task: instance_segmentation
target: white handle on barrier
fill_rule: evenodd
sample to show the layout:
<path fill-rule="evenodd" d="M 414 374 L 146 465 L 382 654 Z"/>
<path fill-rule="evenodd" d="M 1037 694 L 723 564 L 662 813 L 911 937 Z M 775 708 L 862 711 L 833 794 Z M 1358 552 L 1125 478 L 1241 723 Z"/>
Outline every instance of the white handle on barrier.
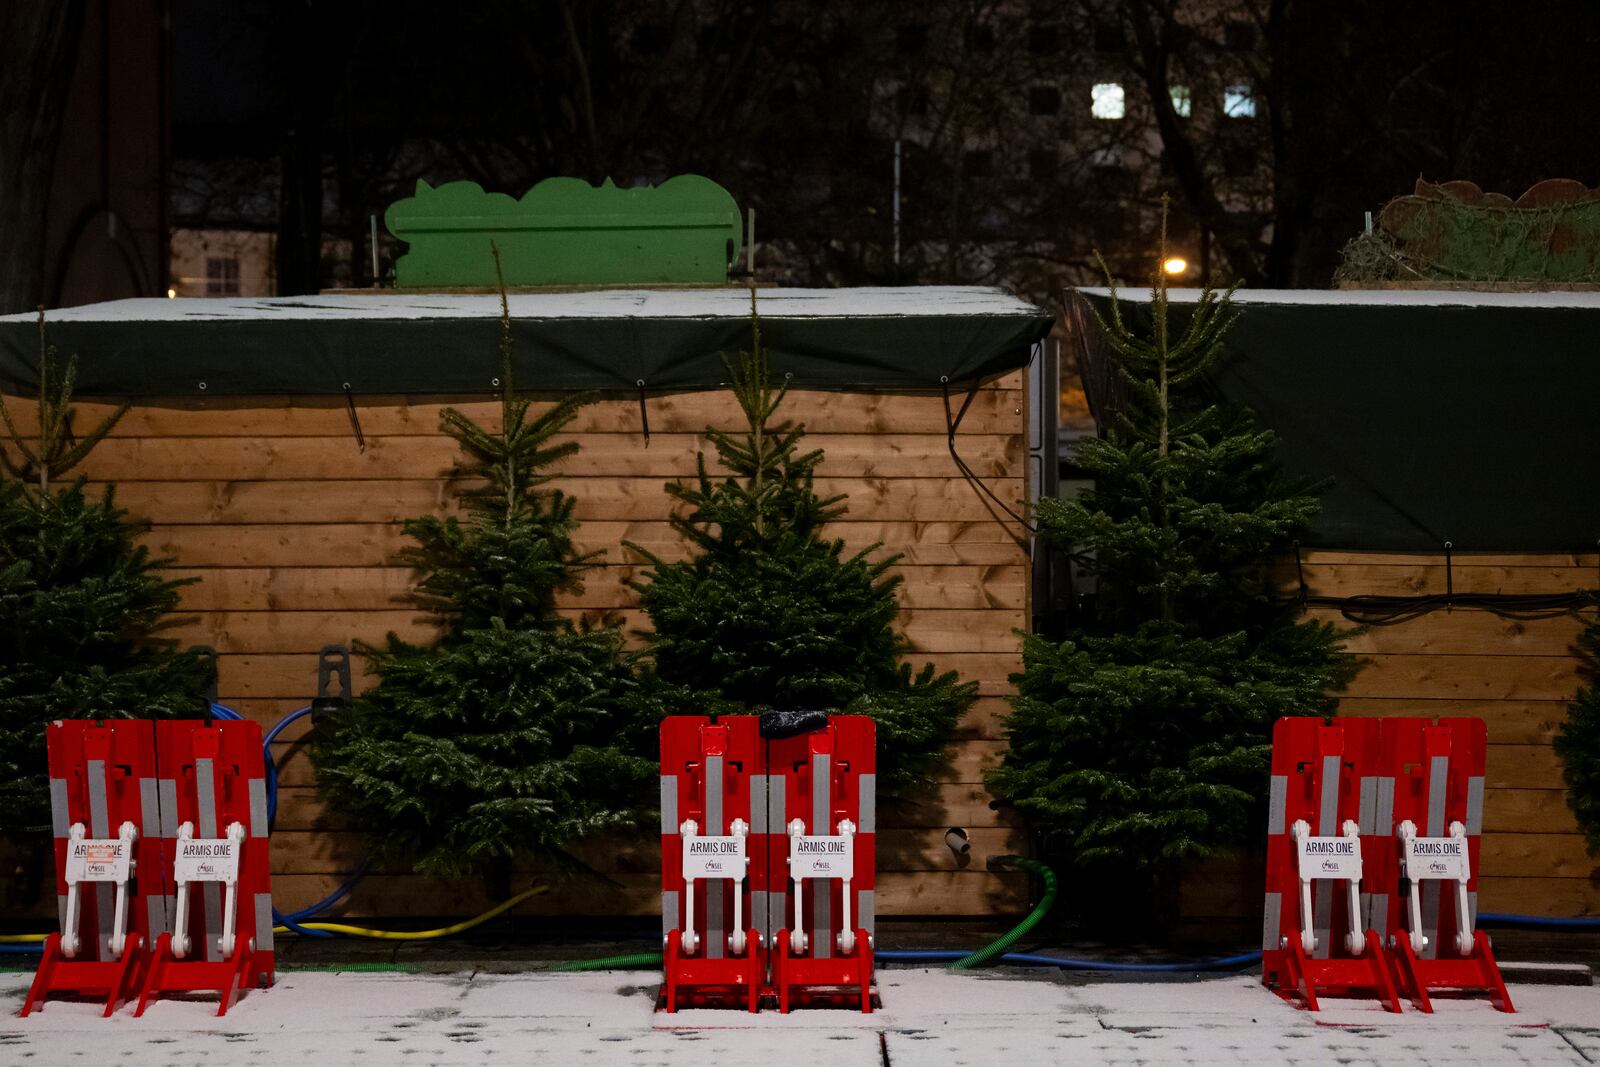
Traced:
<path fill-rule="evenodd" d="M 1365 940 L 1362 934 L 1359 892 L 1362 870 L 1358 824 L 1350 819 L 1343 823 L 1341 836 L 1334 838 L 1313 837 L 1308 822 L 1302 819 L 1295 822 L 1291 828 L 1291 835 L 1297 850 L 1300 895 L 1301 947 L 1307 954 L 1316 951 L 1318 942 L 1313 929 L 1311 882 L 1318 879 L 1346 881 L 1348 895 L 1348 915 L 1350 928 L 1346 936 L 1346 948 L 1353 955 L 1360 956 L 1365 950 Z"/>
<path fill-rule="evenodd" d="M 698 825 L 694 819 L 685 820 L 679 827 L 683 845 L 681 867 L 685 888 L 686 917 L 680 943 L 684 955 L 693 955 L 700 948 L 700 937 L 694 927 L 694 887 L 697 880 L 726 880 L 734 883 L 733 929 L 727 933 L 727 944 L 733 955 L 744 953 L 747 937 L 743 925 L 743 891 L 748 872 L 747 843 L 749 824 L 741 818 L 734 818 L 726 835 L 712 834 L 700 835 Z M 716 900 L 721 907 L 720 895 Z"/>
<path fill-rule="evenodd" d="M 742 898 L 747 870 L 746 864 L 738 879 L 734 880 L 733 928 L 728 939 L 730 953 L 736 956 L 744 953 L 746 942 L 746 934 L 743 928 L 742 905 Z M 735 818 L 730 826 L 730 835 L 740 839 L 742 848 L 750 827 L 744 819 Z"/>
<path fill-rule="evenodd" d="M 680 940 L 681 951 L 686 955 L 693 955 L 698 947 L 698 936 L 695 930 L 694 878 L 685 878 L 685 914 L 683 931 Z M 698 825 L 694 819 L 684 820 L 680 827 L 680 834 L 686 838 L 695 837 L 698 831 Z"/>
<path fill-rule="evenodd" d="M 232 956 L 235 947 L 237 927 L 236 923 L 238 887 L 237 880 L 237 865 L 234 865 L 231 875 L 225 879 L 225 909 L 223 933 L 218 942 L 221 954 L 225 957 Z M 228 826 L 226 836 L 235 851 L 235 856 L 246 835 L 245 830 L 241 823 L 234 821 Z"/>
<path fill-rule="evenodd" d="M 184 959 L 188 954 L 190 943 L 188 931 L 189 885 L 188 880 L 178 879 L 176 883 L 176 900 L 173 931 L 170 943 L 172 953 L 175 959 Z M 178 850 L 181 854 L 184 843 L 193 837 L 193 823 L 186 821 L 178 827 Z"/>
<path fill-rule="evenodd" d="M 840 951 L 848 955 L 853 951 L 855 944 L 855 933 L 851 917 L 851 877 L 846 877 L 842 880 L 842 904 L 841 927 L 837 938 Z M 850 819 L 844 819 L 837 825 L 837 833 L 846 840 L 847 848 L 853 849 L 853 837 L 856 831 L 856 826 Z"/>
<path fill-rule="evenodd" d="M 1429 879 L 1454 881 L 1457 915 L 1456 948 L 1461 955 L 1470 955 L 1473 950 L 1473 922 L 1468 896 L 1468 884 L 1470 880 L 1470 857 L 1464 824 L 1457 820 L 1450 824 L 1448 838 L 1420 838 L 1413 821 L 1405 820 L 1395 829 L 1401 844 L 1403 872 L 1407 881 L 1407 909 L 1410 922 L 1409 940 L 1413 951 L 1421 953 L 1430 941 L 1423 932 L 1420 904 L 1420 881 Z"/>
<path fill-rule="evenodd" d="M 790 941 L 791 950 L 803 954 L 808 948 L 808 940 L 803 926 L 802 911 L 803 881 L 797 878 L 795 882 L 794 903 L 794 924 Z M 805 835 L 805 825 L 802 819 L 797 818 L 790 821 L 788 825 L 788 833 L 790 840 L 790 849 L 792 854 L 795 840 Z"/>
<path fill-rule="evenodd" d="M 179 826 L 174 869 L 176 900 L 173 931 L 170 943 L 174 959 L 186 959 L 192 944 L 189 934 L 189 907 L 191 882 L 199 880 L 222 881 L 225 886 L 225 896 L 223 928 L 217 944 L 223 956 L 231 956 L 236 942 L 237 916 L 237 858 L 247 831 L 238 821 L 230 823 L 226 831 L 227 857 L 216 878 L 195 878 L 184 874 L 189 848 L 195 841 L 193 823 L 186 821 Z"/>
<path fill-rule="evenodd" d="M 1464 825 L 1458 821 L 1453 821 L 1450 827 L 1450 836 L 1461 841 L 1462 855 L 1462 870 L 1456 881 L 1456 891 L 1458 922 L 1457 927 L 1457 949 L 1463 955 L 1471 955 L 1474 945 L 1473 918 L 1469 904 L 1468 891 L 1470 856 L 1465 839 L 1466 833 Z"/>
<path fill-rule="evenodd" d="M 78 930 L 79 918 L 79 897 L 78 882 L 69 870 L 67 876 L 68 887 L 61 942 L 63 956 L 70 959 L 76 956 L 80 943 Z M 69 850 L 77 843 L 82 841 L 86 834 L 86 827 L 80 822 L 72 824 L 69 831 Z"/>
<path fill-rule="evenodd" d="M 112 881 L 116 884 L 114 912 L 109 949 L 112 959 L 120 959 L 125 947 L 128 921 L 127 908 L 128 882 L 133 865 L 132 848 L 139 835 L 132 821 L 125 821 L 119 826 L 118 837 L 114 842 L 88 841 L 86 827 L 81 822 L 72 824 L 69 830 L 66 878 L 68 889 L 61 941 L 62 954 L 69 959 L 77 955 L 82 943 L 78 928 L 80 913 L 80 884 L 85 881 Z M 90 856 L 87 850 L 98 846 L 110 846 L 110 855 Z"/>

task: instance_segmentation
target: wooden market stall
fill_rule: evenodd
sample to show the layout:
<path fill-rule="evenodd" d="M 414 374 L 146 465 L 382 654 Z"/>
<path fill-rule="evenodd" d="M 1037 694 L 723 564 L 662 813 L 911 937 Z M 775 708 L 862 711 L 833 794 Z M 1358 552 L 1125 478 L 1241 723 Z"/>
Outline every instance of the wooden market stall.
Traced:
<path fill-rule="evenodd" d="M 1352 619 L 1369 623 L 1346 643 L 1364 665 L 1338 703 L 1344 715 L 1476 716 L 1485 719 L 1489 738 L 1479 905 L 1482 911 L 1550 916 L 1600 916 L 1600 858 L 1586 851 L 1552 742 L 1581 683 L 1575 639 L 1596 614 L 1590 591 L 1600 590 L 1600 424 L 1592 412 L 1600 374 L 1593 341 L 1600 324 L 1600 292 L 1342 291 L 1240 291 L 1214 383 L 1219 394 L 1248 405 L 1277 435 L 1285 474 L 1323 485 L 1322 511 L 1306 537 L 1299 561 L 1283 560 L 1279 575 L 1291 595 L 1303 579 L 1311 616 L 1356 629 Z M 1184 910 L 1195 919 L 1260 915 L 1260 862 L 1230 857 L 1191 872 Z M 1108 291 L 1084 288 L 1067 295 L 1066 344 L 1078 351 L 1092 405 L 1103 420 L 1117 404 L 1089 310 L 1107 308 Z M 1148 292 L 1119 293 L 1130 316 L 1148 315 Z M 1173 289 L 1169 299 L 1180 317 L 1199 299 L 1200 291 Z"/>
<path fill-rule="evenodd" d="M 259 300 L 130 300 L 50 313 L 50 341 L 81 359 L 77 405 L 85 421 L 130 398 L 132 407 L 83 468 L 93 486 L 116 483 L 118 501 L 152 524 L 147 543 L 199 582 L 186 588 L 170 635 L 217 650 L 221 698 L 265 726 L 309 701 L 322 646 L 395 633 L 426 640 L 427 624 L 407 602 L 413 574 L 396 562 L 405 518 L 454 508 L 456 445 L 439 431 L 439 411 L 448 404 L 493 423 L 498 296 L 384 293 Z M 1017 631 L 1029 625 L 1029 564 L 1016 527 L 959 470 L 951 448 L 1001 501 L 1024 498 L 1026 407 L 1020 370 L 1052 320 L 1041 310 L 993 289 L 761 290 L 757 301 L 776 369 L 793 377 L 787 415 L 808 425 L 808 444 L 826 450 L 818 490 L 848 495 L 849 513 L 833 528 L 849 545 L 903 554 L 900 625 L 923 659 L 979 682 L 980 697 L 925 804 L 884 817 L 880 837 L 880 914 L 973 915 L 1016 910 L 1027 902 L 1023 878 L 956 864 L 942 837 L 951 824 L 968 827 L 976 855 L 1017 850 L 1020 834 L 1008 816 L 990 809 L 981 773 L 996 760 L 1008 675 L 1020 667 Z M 735 427 L 740 413 L 723 390 L 721 356 L 749 338 L 749 291 L 722 288 L 515 293 L 510 298 L 519 386 L 535 393 L 596 391 L 570 432 L 582 448 L 563 464 L 559 486 L 576 497 L 580 548 L 604 551 L 603 563 L 563 605 L 571 615 L 621 616 L 631 631 L 648 625 L 627 582 L 639 562 L 621 546 L 628 539 L 670 558 L 686 550 L 669 526 L 668 480 L 692 476 L 706 425 Z M 275 899 L 286 912 L 323 898 L 361 858 L 361 834 L 319 801 L 300 722 L 277 745 L 282 787 L 272 858 Z M 653 841 L 593 857 L 615 885 L 574 884 L 525 904 L 525 910 L 569 914 L 649 914 L 659 906 L 659 863 Z M 476 884 L 448 885 L 401 873 L 367 877 L 348 913 L 377 916 L 469 914 L 490 903 Z M 38 357 L 32 318 L 0 319 L 0 367 L 10 392 L 26 388 Z M 354 688 L 368 684 L 356 659 Z"/>

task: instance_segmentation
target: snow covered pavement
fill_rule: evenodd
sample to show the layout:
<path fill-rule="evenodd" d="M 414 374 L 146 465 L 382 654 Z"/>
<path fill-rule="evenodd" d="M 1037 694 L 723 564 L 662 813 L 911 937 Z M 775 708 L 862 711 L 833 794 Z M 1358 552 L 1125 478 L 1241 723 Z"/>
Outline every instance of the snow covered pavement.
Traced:
<path fill-rule="evenodd" d="M 125 1006 L 112 1020 L 100 1019 L 97 1004 L 55 1001 L 28 1019 L 17 1018 L 29 975 L 0 974 L 0 1064 L 165 1064 L 452 1065 L 499 1063 L 673 1065 L 748 1064 L 756 1067 L 1055 1063 L 1440 1063 L 1580 1064 L 1600 1062 L 1600 987 L 1512 986 L 1520 1014 L 1504 1016 L 1482 1001 L 1441 1001 L 1434 1017 L 1411 1011 L 1398 1017 L 1354 1001 L 1328 1001 L 1319 1016 L 1297 1010 L 1261 989 L 1258 977 L 1240 976 L 1157 983 L 1068 983 L 1043 975 L 957 975 L 945 971 L 892 969 L 879 974 L 884 1009 L 871 1015 L 836 1010 L 779 1015 L 697 1010 L 666 1017 L 651 1011 L 658 981 L 653 971 L 582 974 L 464 972 L 444 974 L 290 972 L 274 989 L 249 993 L 225 1018 L 214 1017 L 214 999 L 164 1000 L 137 1020 Z"/>

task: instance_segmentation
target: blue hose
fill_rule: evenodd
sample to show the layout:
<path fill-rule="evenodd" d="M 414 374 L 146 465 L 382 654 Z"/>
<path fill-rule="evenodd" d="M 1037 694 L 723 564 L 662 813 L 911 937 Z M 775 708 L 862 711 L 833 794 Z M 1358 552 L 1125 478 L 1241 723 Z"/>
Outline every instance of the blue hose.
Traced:
<path fill-rule="evenodd" d="M 15 955 L 26 954 L 42 954 L 45 945 L 41 942 L 37 944 L 0 945 L 0 954 L 11 954 Z"/>
<path fill-rule="evenodd" d="M 1215 959 L 1166 963 L 1128 963 L 1059 957 L 1030 953 L 1006 953 L 995 962 L 1018 964 L 1052 966 L 1070 970 L 1113 972 L 1182 972 L 1229 969 L 1250 965 L 1260 960 L 1262 953 L 1258 950 Z M 944 962 L 965 958 L 969 953 L 959 951 L 899 950 L 879 950 L 874 953 L 875 959 L 908 962 Z"/>
<path fill-rule="evenodd" d="M 1548 917 L 1524 915 L 1508 913 L 1481 913 L 1477 916 L 1479 924 L 1539 927 L 1592 929 L 1600 927 L 1600 917 Z"/>
<path fill-rule="evenodd" d="M 351 891 L 364 875 L 364 864 L 324 900 L 305 909 L 286 915 L 273 908 L 274 921 L 303 936 L 325 939 L 338 936 L 330 932 L 306 929 L 298 924 L 316 916 L 332 907 Z M 312 709 L 307 705 L 291 713 L 274 725 L 263 738 L 263 749 L 269 829 L 275 822 L 278 787 L 277 768 L 271 752 L 271 744 L 289 724 L 309 713 Z M 237 711 L 225 705 L 213 702 L 210 707 L 214 717 L 227 721 L 242 721 L 245 717 Z"/>

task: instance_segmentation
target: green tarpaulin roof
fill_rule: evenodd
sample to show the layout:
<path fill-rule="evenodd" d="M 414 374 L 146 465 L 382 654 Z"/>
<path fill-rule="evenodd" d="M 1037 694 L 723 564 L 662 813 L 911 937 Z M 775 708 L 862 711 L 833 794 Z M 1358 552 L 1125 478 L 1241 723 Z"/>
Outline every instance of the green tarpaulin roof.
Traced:
<path fill-rule="evenodd" d="M 1487 293 L 1407 291 L 1266 291 L 1237 293 L 1238 318 L 1213 377 L 1222 394 L 1247 405 L 1280 435 L 1280 457 L 1288 474 L 1332 481 L 1308 544 L 1353 549 L 1442 552 L 1448 540 L 1456 552 L 1595 551 L 1600 537 L 1600 292 Z M 1109 297 L 1103 288 L 1069 294 L 1069 329 L 1100 412 L 1111 398 L 1093 321 L 1074 300 L 1087 300 L 1105 310 Z M 1148 320 L 1148 291 L 1120 291 L 1125 313 Z M 1171 290 L 1176 315 L 1199 298 L 1196 290 Z"/>
<path fill-rule="evenodd" d="M 148 396 L 352 393 L 458 394 L 490 391 L 498 373 L 499 296 L 372 293 L 289 298 L 125 300 L 49 312 L 48 339 L 63 353 L 79 355 L 78 395 Z M 1024 366 L 1054 320 L 1047 312 L 997 289 L 969 287 L 827 289 L 764 289 L 757 292 L 763 335 L 776 371 L 790 374 L 795 388 L 935 393 L 944 387 L 986 379 Z M 718 388 L 726 379 L 723 356 L 750 344 L 749 290 L 731 288 L 517 293 L 509 297 L 518 387 L 532 391 L 600 390 L 666 392 Z M 11 389 L 36 387 L 39 344 L 33 315 L 0 316 L 0 383 Z"/>

